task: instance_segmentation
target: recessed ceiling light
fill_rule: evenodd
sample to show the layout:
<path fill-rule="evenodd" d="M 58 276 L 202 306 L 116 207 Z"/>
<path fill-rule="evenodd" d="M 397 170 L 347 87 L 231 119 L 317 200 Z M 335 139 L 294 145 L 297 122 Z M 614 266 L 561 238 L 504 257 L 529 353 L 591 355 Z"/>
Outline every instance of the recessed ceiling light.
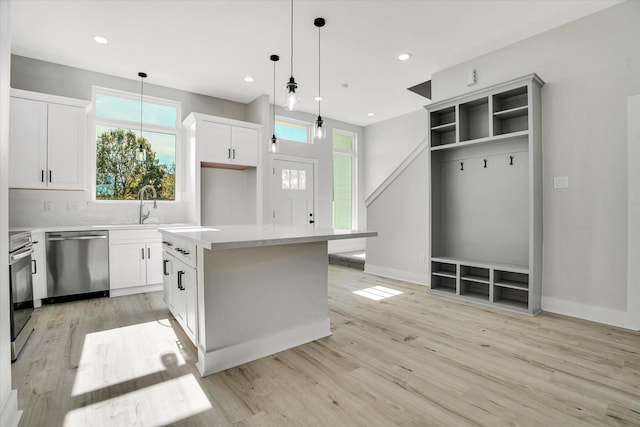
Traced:
<path fill-rule="evenodd" d="M 411 56 L 411 54 L 409 53 L 403 53 L 399 55 L 398 58 L 400 61 L 404 61 L 408 60 Z"/>
<path fill-rule="evenodd" d="M 100 44 L 106 44 L 108 43 L 108 39 L 104 37 L 99 35 L 95 35 L 93 38 L 95 42 L 99 43 Z"/>
<path fill-rule="evenodd" d="M 374 116 L 376 114 L 372 112 L 369 112 L 367 115 L 370 117 Z"/>
<path fill-rule="evenodd" d="M 320 96 L 316 96 L 314 99 L 314 100 L 320 102 L 318 101 L 322 101 L 322 97 Z"/>
<path fill-rule="evenodd" d="M 254 78 L 250 76 L 248 76 L 244 78 L 244 81 L 249 83 L 254 82 Z"/>

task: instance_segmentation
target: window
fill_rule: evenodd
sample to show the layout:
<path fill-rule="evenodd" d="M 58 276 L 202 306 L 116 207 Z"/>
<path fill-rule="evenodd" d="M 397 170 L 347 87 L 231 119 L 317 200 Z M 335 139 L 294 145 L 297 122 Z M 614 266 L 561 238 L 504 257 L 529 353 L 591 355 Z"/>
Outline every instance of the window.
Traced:
<path fill-rule="evenodd" d="M 309 132 L 310 125 L 304 122 L 282 117 L 277 117 L 275 123 L 275 134 L 278 139 L 302 143 L 309 143 L 309 139 L 310 131 Z"/>
<path fill-rule="evenodd" d="M 354 228 L 355 208 L 354 200 L 355 188 L 355 160 L 356 138 L 355 134 L 342 131 L 333 131 L 333 180 L 334 184 L 333 193 L 334 197 L 333 204 L 333 226 L 337 229 L 344 229 L 349 230 Z"/>
<path fill-rule="evenodd" d="M 136 94 L 94 87 L 95 124 L 96 148 L 95 200 L 137 200 L 139 189 L 148 184 L 153 185 L 157 192 L 158 200 L 175 200 L 176 190 L 177 154 L 179 145 L 179 131 L 180 103 L 173 101 L 145 96 L 143 107 L 142 134 L 146 158 L 144 162 L 136 161 L 136 151 L 140 143 L 140 95 Z"/>

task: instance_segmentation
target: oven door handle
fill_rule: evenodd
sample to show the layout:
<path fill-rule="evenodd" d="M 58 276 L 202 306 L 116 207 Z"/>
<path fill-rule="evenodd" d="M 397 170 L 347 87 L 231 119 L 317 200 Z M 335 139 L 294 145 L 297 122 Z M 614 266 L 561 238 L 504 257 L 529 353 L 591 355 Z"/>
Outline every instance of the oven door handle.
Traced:
<path fill-rule="evenodd" d="M 31 255 L 34 251 L 34 249 L 32 246 L 27 249 L 20 252 L 16 253 L 10 255 L 10 264 L 13 264 L 14 262 Z"/>

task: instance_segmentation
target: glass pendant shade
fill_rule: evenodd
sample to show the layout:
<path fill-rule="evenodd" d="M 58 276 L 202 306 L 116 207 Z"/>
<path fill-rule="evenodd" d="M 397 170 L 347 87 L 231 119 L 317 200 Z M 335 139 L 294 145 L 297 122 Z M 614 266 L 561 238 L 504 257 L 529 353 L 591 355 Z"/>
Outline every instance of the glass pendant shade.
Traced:
<path fill-rule="evenodd" d="M 319 140 L 324 140 L 326 137 L 326 128 L 323 120 L 321 116 L 318 116 L 315 122 L 314 127 L 314 139 Z"/>
<path fill-rule="evenodd" d="M 139 146 L 137 150 L 136 151 L 136 160 L 139 162 L 144 162 L 146 159 L 146 153 L 142 144 L 139 144 Z"/>
<path fill-rule="evenodd" d="M 279 151 L 279 140 L 273 134 L 270 140 L 269 151 L 272 154 L 277 154 Z"/>
<path fill-rule="evenodd" d="M 298 105 L 298 94 L 296 93 L 298 86 L 293 76 L 291 76 L 288 83 L 285 86 L 285 98 L 284 109 L 291 111 L 296 109 Z"/>

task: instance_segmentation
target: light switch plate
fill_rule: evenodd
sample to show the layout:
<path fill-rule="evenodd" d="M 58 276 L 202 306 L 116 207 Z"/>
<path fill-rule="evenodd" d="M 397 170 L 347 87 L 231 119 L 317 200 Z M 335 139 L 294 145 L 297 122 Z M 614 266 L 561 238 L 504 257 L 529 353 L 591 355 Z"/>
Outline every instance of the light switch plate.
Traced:
<path fill-rule="evenodd" d="M 554 189 L 560 189 L 567 188 L 569 187 L 568 178 L 567 176 L 555 176 L 554 179 Z"/>

